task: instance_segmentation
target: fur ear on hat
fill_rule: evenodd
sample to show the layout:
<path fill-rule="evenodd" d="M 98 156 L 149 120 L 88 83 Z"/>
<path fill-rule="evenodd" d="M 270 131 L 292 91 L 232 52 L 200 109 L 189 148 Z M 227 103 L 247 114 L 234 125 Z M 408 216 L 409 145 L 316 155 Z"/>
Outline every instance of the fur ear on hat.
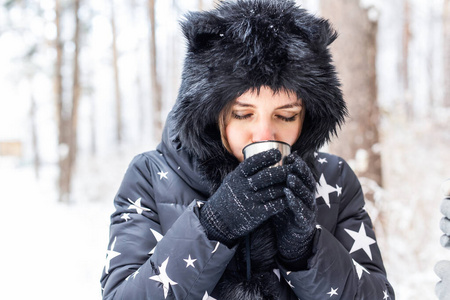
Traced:
<path fill-rule="evenodd" d="M 320 19 L 312 18 L 307 18 L 306 20 L 300 19 L 296 19 L 295 22 L 296 27 L 298 30 L 296 33 L 307 38 L 308 41 L 311 48 L 317 51 L 321 51 L 326 50 L 329 45 L 338 37 L 337 32 L 333 29 L 328 21 Z"/>
<path fill-rule="evenodd" d="M 203 12 L 191 12 L 186 15 L 186 20 L 190 20 L 190 22 L 182 22 L 181 25 L 182 29 L 187 41 L 188 47 L 188 51 L 195 52 L 209 49 L 213 46 L 215 41 L 220 40 L 223 35 L 223 23 L 222 19 L 215 15 Z"/>
<path fill-rule="evenodd" d="M 194 12 L 187 14 L 181 24 L 187 43 L 187 51 L 183 67 L 182 80 L 176 103 L 170 116 L 182 148 L 188 152 L 204 166 L 212 170 L 223 170 L 224 161 L 230 162 L 234 159 L 223 147 L 218 126 L 218 118 L 221 111 L 226 105 L 247 91 L 258 89 L 263 86 L 269 87 L 274 91 L 285 90 L 293 92 L 302 100 L 306 112 L 301 136 L 291 148 L 303 157 L 310 156 L 334 135 L 337 129 L 344 121 L 347 111 L 328 46 L 338 36 L 327 21 L 313 15 L 296 5 L 294 0 L 238 0 L 221 2 L 217 8 L 210 11 Z M 212 177 L 207 170 L 207 177 Z M 220 171 L 220 176 L 226 173 Z"/>

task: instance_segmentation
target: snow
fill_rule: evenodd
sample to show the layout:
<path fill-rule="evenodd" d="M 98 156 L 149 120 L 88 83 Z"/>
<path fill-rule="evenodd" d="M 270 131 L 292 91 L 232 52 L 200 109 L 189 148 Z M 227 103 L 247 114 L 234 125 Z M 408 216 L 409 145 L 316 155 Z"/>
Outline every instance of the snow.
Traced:
<path fill-rule="evenodd" d="M 377 220 L 384 225 L 383 236 L 377 231 L 380 246 L 385 262 L 389 277 L 396 291 L 397 299 L 435 299 L 434 287 L 438 280 L 433 271 L 435 263 L 442 259 L 450 260 L 450 252 L 440 246 L 439 240 L 442 233 L 439 229 L 439 221 L 442 216 L 439 211 L 440 204 L 443 197 L 441 185 L 449 176 L 450 158 L 448 154 L 448 148 L 450 144 L 450 136 L 445 124 L 428 119 L 424 122 L 404 123 L 398 118 L 390 121 L 383 130 L 383 160 L 385 191 L 382 202 L 382 220 Z M 450 121 L 450 117 L 448 113 L 446 125 Z"/>
<path fill-rule="evenodd" d="M 101 299 L 100 277 L 105 261 L 109 231 L 109 216 L 114 210 L 113 199 L 128 164 L 134 155 L 154 148 L 157 141 L 151 140 L 151 122 L 148 85 L 147 48 L 144 1 L 133 19 L 127 5 L 120 1 L 117 11 L 128 12 L 117 16 L 122 35 L 121 54 L 121 69 L 123 97 L 126 101 L 124 116 L 125 131 L 123 146 L 117 146 L 114 139 L 113 97 L 111 85 L 110 50 L 109 20 L 107 14 L 97 13 L 110 10 L 104 1 L 94 1 L 90 5 L 96 13 L 92 20 L 92 30 L 85 43 L 96 47 L 85 47 L 82 54 L 83 84 L 87 87 L 80 105 L 80 154 L 74 180 L 72 201 L 69 205 L 57 203 L 56 132 L 50 72 L 55 53 L 50 48 L 37 53 L 35 67 L 40 67 L 31 84 L 21 77 L 27 69 L 17 54 L 28 46 L 29 37 L 6 32 L 0 35 L 0 140 L 20 140 L 24 147 L 24 156 L 20 158 L 0 156 L 0 193 L 4 206 L 0 224 L 1 231 L 0 262 L 2 273 L 0 283 L 0 299 Z M 403 103 L 403 85 L 398 72 L 401 53 L 401 19 L 398 14 L 402 7 L 401 2 L 384 0 L 384 5 L 376 5 L 379 12 L 378 72 L 379 100 L 382 110 L 381 141 L 376 147 L 381 151 L 383 162 L 383 189 L 367 179 L 361 178 L 364 189 L 374 193 L 375 203 L 367 203 L 366 208 L 371 214 L 389 278 L 394 287 L 397 300 L 434 299 L 434 286 L 438 280 L 432 269 L 436 262 L 443 259 L 450 260 L 450 252 L 440 247 L 439 208 L 442 197 L 441 183 L 450 176 L 450 158 L 448 151 L 450 144 L 450 109 L 442 107 L 443 99 L 442 87 L 444 75 L 441 69 L 442 46 L 436 9 L 440 7 L 442 0 L 431 1 L 411 0 L 413 19 L 412 29 L 416 33 L 411 42 L 411 99 L 414 110 L 412 115 L 407 114 Z M 168 11 L 160 14 L 160 30 L 166 32 L 158 42 L 162 56 L 160 70 L 169 86 L 178 87 L 183 44 L 175 48 L 169 41 L 180 34 L 176 19 L 188 6 L 188 1 L 181 3 L 178 12 L 169 11 L 171 1 L 160 1 L 158 9 Z M 39 179 L 35 177 L 32 165 L 32 150 L 30 146 L 29 100 L 32 90 L 37 104 L 38 146 L 43 163 Z M 46 21 L 35 23 L 34 34 L 51 38 L 56 33 L 51 22 L 53 1 L 40 1 Z M 176 88 L 172 88 L 165 96 L 164 115 L 175 99 Z M 95 128 L 97 157 L 90 156 L 92 123 Z M 318 0 L 304 0 L 304 6 L 316 13 L 319 9 Z M 365 164 L 364 152 L 354 163 Z M 0 26 L 7 19 L 0 8 Z M 138 98 L 146 99 L 141 114 Z M 424 9 L 425 3 L 433 3 L 433 9 Z M 129 39 L 134 32 L 138 38 L 134 41 Z"/>
<path fill-rule="evenodd" d="M 42 168 L 40 180 L 36 180 L 31 166 L 10 157 L 0 157 L 0 182 L 5 209 L 0 224 L 2 231 L 2 246 L 0 252 L 0 264 L 4 270 L 0 284 L 0 299 L 29 299 L 33 298 L 60 299 L 101 299 L 99 279 L 104 265 L 108 239 L 109 216 L 113 211 L 113 198 L 129 162 L 133 156 L 145 149 L 128 149 L 128 153 L 106 155 L 97 158 L 81 157 L 75 178 L 73 203 L 68 205 L 56 203 L 56 185 L 57 171 L 51 163 Z M 450 253 L 440 246 L 439 207 L 442 196 L 441 183 L 449 177 L 448 167 L 450 163 L 447 153 L 450 137 L 445 128 L 430 121 L 412 126 L 394 119 L 384 130 L 382 149 L 384 161 L 386 187 L 381 189 L 362 177 L 361 181 L 365 189 L 378 189 L 375 204 L 368 203 L 366 207 L 373 219 L 389 278 L 393 285 L 399 300 L 422 299 L 435 299 L 434 286 L 438 280 L 433 271 L 434 264 L 441 259 L 450 259 Z"/>
<path fill-rule="evenodd" d="M 78 201 L 73 205 L 63 205 L 56 202 L 55 178 L 56 171 L 51 165 L 42 169 L 42 180 L 36 181 L 32 169 L 26 166 L 13 168 L 6 166 L 12 162 L 1 161 L 0 178 L 3 202 L 5 208 L 0 223 L 2 230 L 2 246 L 0 252 L 0 264 L 2 268 L 2 279 L 0 283 L 0 298 L 5 299 L 101 299 L 100 293 L 99 278 L 103 267 L 108 236 L 109 215 L 113 210 L 112 201 L 94 201 L 87 199 Z M 113 198 L 107 192 L 106 197 Z"/>

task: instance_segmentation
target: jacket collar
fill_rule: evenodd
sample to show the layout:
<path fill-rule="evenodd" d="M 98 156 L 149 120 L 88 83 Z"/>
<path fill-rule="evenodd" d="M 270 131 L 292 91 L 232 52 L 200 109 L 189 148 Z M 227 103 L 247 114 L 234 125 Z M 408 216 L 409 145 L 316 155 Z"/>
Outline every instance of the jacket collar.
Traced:
<path fill-rule="evenodd" d="M 163 131 L 161 143 L 157 146 L 157 150 L 163 154 L 168 164 L 186 183 L 201 194 L 207 196 L 210 189 L 209 184 L 203 177 L 199 168 L 198 161 L 183 148 L 177 134 L 176 130 L 174 130 L 174 122 L 172 121 L 171 114 L 169 114 Z"/>

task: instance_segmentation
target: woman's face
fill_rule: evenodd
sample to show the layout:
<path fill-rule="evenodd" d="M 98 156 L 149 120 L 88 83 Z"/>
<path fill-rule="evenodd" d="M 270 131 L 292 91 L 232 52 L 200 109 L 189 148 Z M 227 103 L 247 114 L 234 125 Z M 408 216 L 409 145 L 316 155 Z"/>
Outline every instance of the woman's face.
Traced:
<path fill-rule="evenodd" d="M 240 162 L 244 160 L 242 151 L 245 146 L 251 143 L 259 141 L 274 140 L 281 141 L 293 145 L 297 140 L 300 135 L 304 117 L 304 112 L 301 99 L 297 99 L 296 94 L 283 91 L 274 94 L 270 88 L 265 87 L 261 87 L 259 95 L 256 91 L 248 91 L 236 99 L 231 108 L 225 127 L 225 135 L 232 153 Z"/>

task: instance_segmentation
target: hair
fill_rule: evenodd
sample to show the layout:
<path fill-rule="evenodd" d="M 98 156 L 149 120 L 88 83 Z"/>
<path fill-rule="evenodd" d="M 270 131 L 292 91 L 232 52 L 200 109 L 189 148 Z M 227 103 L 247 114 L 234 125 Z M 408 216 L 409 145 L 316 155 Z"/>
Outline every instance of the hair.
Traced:
<path fill-rule="evenodd" d="M 232 153 L 232 151 L 227 138 L 226 135 L 226 127 L 228 123 L 230 118 L 230 114 L 234 101 L 231 101 L 220 111 L 218 119 L 218 123 L 220 134 L 221 139 L 223 147 L 230 153 Z"/>

